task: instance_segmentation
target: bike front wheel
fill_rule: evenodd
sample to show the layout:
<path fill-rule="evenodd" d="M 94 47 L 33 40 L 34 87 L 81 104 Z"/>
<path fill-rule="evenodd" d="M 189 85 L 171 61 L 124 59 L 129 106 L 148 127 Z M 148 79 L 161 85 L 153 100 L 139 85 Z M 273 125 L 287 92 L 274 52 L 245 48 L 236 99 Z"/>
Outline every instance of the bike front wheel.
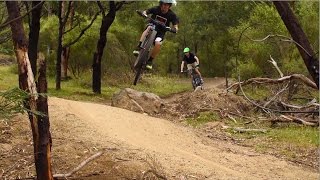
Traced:
<path fill-rule="evenodd" d="M 149 58 L 149 53 L 151 48 L 153 44 L 153 42 L 157 33 L 154 29 L 151 33 L 148 34 L 145 40 L 142 44 L 142 48 L 143 47 L 140 51 L 139 55 L 135 63 L 135 69 L 136 71 L 134 80 L 133 84 L 136 85 L 140 78 L 143 72 L 143 70 L 147 61 Z"/>

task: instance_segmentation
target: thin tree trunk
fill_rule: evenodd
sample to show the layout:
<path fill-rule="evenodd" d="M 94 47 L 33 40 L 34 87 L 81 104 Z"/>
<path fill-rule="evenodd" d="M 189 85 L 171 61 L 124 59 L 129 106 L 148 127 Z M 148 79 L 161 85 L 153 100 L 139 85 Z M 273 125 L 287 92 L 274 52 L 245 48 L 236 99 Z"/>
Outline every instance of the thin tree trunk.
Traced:
<path fill-rule="evenodd" d="M 314 52 L 309 42 L 307 37 L 301 27 L 297 19 L 294 14 L 290 8 L 289 3 L 285 1 L 273 1 L 274 4 L 284 23 L 292 37 L 294 41 L 298 43 L 296 45 L 300 53 L 309 72 L 316 84 L 319 90 L 319 61 Z"/>
<path fill-rule="evenodd" d="M 42 7 L 42 5 L 40 5 L 31 12 L 32 16 L 31 19 L 29 37 L 29 43 L 28 52 L 29 58 L 31 62 L 32 71 L 35 77 L 37 73 L 37 61 L 38 45 L 40 26 L 40 22 Z M 38 5 L 39 3 L 43 3 L 40 1 L 32 1 L 32 7 L 34 7 Z"/>
<path fill-rule="evenodd" d="M 56 69 L 56 90 L 60 90 L 61 88 L 61 63 L 62 45 L 63 27 L 64 27 L 63 22 L 63 16 L 62 12 L 63 6 L 63 2 L 61 1 L 59 2 L 58 11 L 59 24 L 58 37 L 58 45 L 57 52 Z"/>
<path fill-rule="evenodd" d="M 40 179 L 52 179 L 51 162 L 51 155 L 50 157 L 51 152 L 52 140 L 50 130 L 50 125 L 48 109 L 48 102 L 46 94 L 47 92 L 46 66 L 46 62 L 44 57 L 40 58 L 39 65 L 40 65 L 39 70 L 39 75 L 38 79 L 37 88 L 38 92 L 43 94 L 39 96 L 37 103 L 37 107 L 38 111 L 42 113 L 44 115 L 38 115 L 37 117 L 38 121 L 39 139 L 38 150 L 39 148 L 38 160 L 36 165 L 37 167 L 37 171 L 42 172 L 46 172 L 44 177 L 37 175 L 42 178 L 37 178 Z"/>
<path fill-rule="evenodd" d="M 68 77 L 68 63 L 70 55 L 71 49 L 71 47 L 64 47 L 63 50 L 62 55 L 62 59 L 61 64 L 62 62 L 61 77 L 63 79 L 67 79 Z M 73 20 L 75 12 L 74 7 L 74 2 L 71 2 L 70 7 L 70 18 L 67 19 L 70 19 L 68 24 L 69 28 L 72 28 L 73 24 Z"/>
<path fill-rule="evenodd" d="M 103 16 L 100 29 L 100 36 L 97 45 L 96 52 L 94 53 L 93 60 L 92 69 L 93 67 L 92 84 L 93 92 L 99 94 L 101 94 L 101 60 L 103 55 L 103 51 L 105 47 L 107 40 L 107 32 L 113 22 L 115 18 L 116 12 L 116 8 L 114 0 L 109 2 L 110 9 L 108 14 L 106 15 L 102 12 Z"/>
<path fill-rule="evenodd" d="M 51 169 L 50 150 L 51 143 L 46 144 L 44 140 L 47 136 L 47 134 L 44 134 L 43 128 L 45 130 L 50 133 L 47 124 L 42 125 L 42 122 L 39 123 L 37 116 L 33 112 L 37 112 L 37 103 L 38 97 L 34 76 L 32 72 L 31 66 L 28 55 L 28 51 L 26 38 L 23 26 L 22 19 L 19 19 L 10 23 L 12 33 L 12 37 L 14 48 L 18 63 L 19 83 L 19 88 L 30 93 L 30 97 L 26 103 L 30 108 L 31 112 L 29 113 L 29 117 L 31 125 L 33 137 L 34 153 L 35 163 L 36 167 L 37 179 L 53 180 Z M 17 1 L 6 1 L 7 11 L 8 11 L 9 19 L 10 20 L 20 17 L 20 13 L 19 6 Z M 43 147 L 47 147 L 45 151 L 43 151 Z M 43 108 L 49 108 L 44 106 Z"/>

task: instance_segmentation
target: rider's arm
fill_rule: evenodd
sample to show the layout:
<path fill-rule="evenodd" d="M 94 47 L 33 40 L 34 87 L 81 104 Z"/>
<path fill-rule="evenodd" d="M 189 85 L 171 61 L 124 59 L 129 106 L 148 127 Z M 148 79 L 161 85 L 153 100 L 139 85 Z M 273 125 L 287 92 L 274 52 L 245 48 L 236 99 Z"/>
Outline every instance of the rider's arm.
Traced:
<path fill-rule="evenodd" d="M 197 56 L 194 56 L 194 58 L 195 58 L 197 63 L 200 64 L 199 60 Z"/>
<path fill-rule="evenodd" d="M 184 66 L 184 61 L 182 61 L 181 66 L 181 72 L 183 72 Z"/>
<path fill-rule="evenodd" d="M 146 17 L 147 15 L 147 11 L 146 10 L 142 12 Z"/>

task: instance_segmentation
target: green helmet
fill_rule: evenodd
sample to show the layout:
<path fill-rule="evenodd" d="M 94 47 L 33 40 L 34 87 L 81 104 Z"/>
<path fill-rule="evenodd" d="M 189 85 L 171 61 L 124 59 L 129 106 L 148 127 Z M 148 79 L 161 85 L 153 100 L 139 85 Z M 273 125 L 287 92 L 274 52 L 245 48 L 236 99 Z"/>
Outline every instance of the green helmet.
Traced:
<path fill-rule="evenodd" d="M 190 51 L 191 50 L 187 47 L 185 48 L 184 48 L 183 52 L 186 53 Z"/>

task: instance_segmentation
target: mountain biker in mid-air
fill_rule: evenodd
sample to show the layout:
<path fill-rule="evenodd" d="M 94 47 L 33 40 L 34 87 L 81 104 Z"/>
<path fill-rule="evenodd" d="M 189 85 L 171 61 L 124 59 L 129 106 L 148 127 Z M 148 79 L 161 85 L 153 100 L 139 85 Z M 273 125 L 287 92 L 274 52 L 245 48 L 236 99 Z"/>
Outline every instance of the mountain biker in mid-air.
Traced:
<path fill-rule="evenodd" d="M 161 22 L 166 26 L 170 26 L 170 22 L 173 26 L 173 31 L 177 32 L 178 30 L 178 25 L 179 21 L 178 18 L 174 12 L 170 9 L 172 5 L 172 4 L 176 4 L 176 0 L 160 0 L 159 2 L 159 6 L 153 7 L 144 11 L 143 10 L 143 14 L 147 16 L 149 14 L 151 14 L 151 19 L 156 19 Z M 154 48 L 152 50 L 151 55 L 147 62 L 146 69 L 152 70 L 152 65 L 153 59 L 157 56 L 160 51 L 161 45 L 165 35 L 166 31 L 166 30 L 156 27 L 157 33 L 154 44 Z M 144 31 L 141 36 L 140 41 L 137 47 L 133 52 L 134 55 L 137 56 L 139 55 L 139 52 L 141 48 L 141 45 L 150 27 L 150 25 L 148 25 L 146 29 Z"/>
<path fill-rule="evenodd" d="M 191 53 L 189 48 L 187 47 L 185 47 L 183 53 L 184 51 L 183 61 L 182 59 L 181 68 L 181 72 L 183 72 L 185 62 L 187 65 L 187 67 L 188 71 L 192 70 L 194 67 L 195 72 L 200 76 L 201 82 L 202 83 L 204 82 L 202 78 L 201 74 L 199 70 L 199 63 L 200 63 L 198 58 L 195 54 Z"/>

